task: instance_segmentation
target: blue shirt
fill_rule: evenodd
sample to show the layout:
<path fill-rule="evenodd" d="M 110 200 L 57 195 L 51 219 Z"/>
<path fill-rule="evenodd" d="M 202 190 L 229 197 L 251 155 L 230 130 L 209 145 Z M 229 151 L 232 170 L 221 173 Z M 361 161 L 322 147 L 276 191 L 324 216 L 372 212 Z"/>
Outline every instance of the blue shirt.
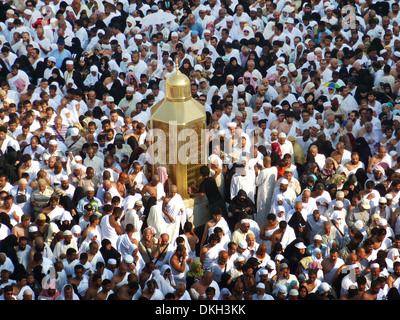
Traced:
<path fill-rule="evenodd" d="M 56 58 L 56 64 L 55 66 L 60 69 L 63 63 L 64 59 L 69 58 L 72 56 L 70 51 L 66 49 L 65 48 L 61 54 L 58 48 L 48 53 L 48 57 L 52 57 Z"/>

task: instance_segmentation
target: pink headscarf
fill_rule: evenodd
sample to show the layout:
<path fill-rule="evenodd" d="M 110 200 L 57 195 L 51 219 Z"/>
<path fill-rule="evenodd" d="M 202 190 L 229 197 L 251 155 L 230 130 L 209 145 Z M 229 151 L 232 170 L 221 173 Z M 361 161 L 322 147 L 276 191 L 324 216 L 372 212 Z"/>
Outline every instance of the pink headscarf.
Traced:
<path fill-rule="evenodd" d="M 243 83 L 246 87 L 246 82 L 245 78 L 250 78 L 250 84 L 254 89 L 256 92 L 258 85 L 258 84 L 253 78 L 252 74 L 250 72 L 246 71 L 243 76 Z"/>
<path fill-rule="evenodd" d="M 159 177 L 160 181 L 161 184 L 162 182 L 163 186 L 166 181 L 167 181 L 168 177 L 167 169 L 164 167 L 161 166 L 157 168 L 157 173 Z"/>

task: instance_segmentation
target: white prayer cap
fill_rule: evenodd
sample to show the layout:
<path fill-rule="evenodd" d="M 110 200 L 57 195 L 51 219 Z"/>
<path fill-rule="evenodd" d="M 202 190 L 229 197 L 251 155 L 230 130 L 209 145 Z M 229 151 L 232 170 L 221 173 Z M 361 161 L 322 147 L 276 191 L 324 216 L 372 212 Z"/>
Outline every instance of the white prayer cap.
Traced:
<path fill-rule="evenodd" d="M 290 17 L 286 20 L 287 25 L 288 24 L 294 24 L 294 19 Z"/>
<path fill-rule="evenodd" d="M 283 211 L 284 213 L 285 211 L 285 207 L 283 206 L 279 206 L 278 205 L 277 210 L 278 213 Z"/>
<path fill-rule="evenodd" d="M 226 20 L 226 22 L 233 22 L 234 20 L 232 16 L 230 15 L 229 15 L 225 18 Z"/>
<path fill-rule="evenodd" d="M 264 283 L 261 282 L 257 284 L 256 288 L 258 288 L 265 289 L 265 287 Z"/>
<path fill-rule="evenodd" d="M 52 138 L 49 142 L 49 145 L 56 145 L 54 146 L 58 145 L 57 141 L 53 139 Z"/>
<path fill-rule="evenodd" d="M 216 154 L 212 154 L 208 157 L 208 161 L 211 163 L 218 163 L 219 158 L 220 159 Z"/>
<path fill-rule="evenodd" d="M 76 155 L 78 156 L 75 156 L 74 160 L 75 158 L 75 161 L 79 161 L 83 160 L 81 156 L 80 155 Z"/>
<path fill-rule="evenodd" d="M 235 114 L 235 116 L 239 117 L 243 117 L 243 114 L 239 111 L 238 110 Z"/>
<path fill-rule="evenodd" d="M 26 295 L 33 295 L 33 291 L 29 288 L 28 288 L 24 290 L 23 293 L 24 297 Z"/>
<path fill-rule="evenodd" d="M 126 91 L 134 91 L 134 88 L 132 86 L 128 86 L 126 89 Z"/>
<path fill-rule="evenodd" d="M 82 232 L 82 230 L 80 226 L 79 225 L 75 225 L 71 228 L 71 232 L 74 234 L 77 234 Z"/>
<path fill-rule="evenodd" d="M 306 249 L 307 248 L 304 244 L 303 242 L 300 242 L 296 244 L 295 243 L 295 247 L 298 249 Z"/>
<path fill-rule="evenodd" d="M 285 178 L 281 180 L 280 184 L 288 185 L 289 183 L 287 179 Z"/>
<path fill-rule="evenodd" d="M 317 234 L 313 237 L 313 240 L 322 240 L 322 239 L 321 235 Z"/>
<path fill-rule="evenodd" d="M 74 64 L 72 60 L 67 60 L 66 63 L 66 65 L 73 65 Z"/>
<path fill-rule="evenodd" d="M 140 205 L 140 207 L 143 206 L 143 202 L 140 200 L 139 200 L 135 202 L 135 206 L 139 207 Z"/>
<path fill-rule="evenodd" d="M 245 258 L 243 256 L 239 256 L 236 258 L 236 262 L 240 262 L 245 261 Z"/>
<path fill-rule="evenodd" d="M 239 98 L 237 101 L 238 105 L 240 103 L 245 103 L 245 100 L 243 98 Z"/>
<path fill-rule="evenodd" d="M 49 160 L 50 159 L 50 155 L 49 154 L 45 154 L 43 157 L 44 160 Z"/>
<path fill-rule="evenodd" d="M 344 197 L 344 192 L 342 191 L 337 191 L 336 194 L 336 198 L 339 198 L 337 197 L 342 198 Z"/>
<path fill-rule="evenodd" d="M 77 170 L 81 169 L 82 165 L 81 167 L 81 164 L 77 164 L 79 163 L 75 164 L 73 167 L 73 170 Z"/>
<path fill-rule="evenodd" d="M 267 270 L 264 268 L 259 271 L 259 275 L 265 275 L 269 273 L 268 270 Z"/>
<path fill-rule="evenodd" d="M 72 235 L 72 232 L 69 230 L 65 230 L 63 233 L 64 236 Z"/>
<path fill-rule="evenodd" d="M 337 201 L 336 202 L 335 207 L 339 208 L 343 208 L 343 202 L 339 200 Z"/>
<path fill-rule="evenodd" d="M 49 61 L 56 62 L 56 58 L 52 56 L 51 55 L 48 59 Z"/>
<path fill-rule="evenodd" d="M 90 186 L 86 188 L 86 191 L 94 191 L 96 190 L 92 187 Z"/>
<path fill-rule="evenodd" d="M 396 120 L 400 122 L 400 116 L 399 115 L 395 115 L 394 117 L 393 115 L 393 121 Z"/>
<path fill-rule="evenodd" d="M 50 128 L 46 128 L 45 131 L 45 133 L 48 133 L 53 134 L 53 130 Z"/>
<path fill-rule="evenodd" d="M 178 33 L 175 31 L 171 33 L 171 37 L 178 36 Z"/>
<path fill-rule="evenodd" d="M 372 263 L 370 267 L 372 268 L 370 269 L 376 268 L 380 268 L 380 265 L 377 263 Z"/>
<path fill-rule="evenodd" d="M 394 150 L 393 150 L 389 152 L 389 155 L 393 157 L 399 154 Z"/>
<path fill-rule="evenodd" d="M 249 220 L 251 219 L 243 219 L 239 222 L 241 222 L 241 224 L 249 223 L 249 225 L 251 221 Z"/>
<path fill-rule="evenodd" d="M 108 260 L 108 264 L 114 265 L 118 264 L 117 263 L 116 259 L 112 258 Z"/>
<path fill-rule="evenodd" d="M 330 287 L 331 288 L 329 284 L 325 282 L 322 282 L 318 288 L 318 290 L 320 294 L 330 291 Z"/>
<path fill-rule="evenodd" d="M 388 199 L 393 199 L 393 198 L 392 194 L 389 193 L 385 195 L 385 198 Z"/>
<path fill-rule="evenodd" d="M 134 260 L 132 255 L 126 254 L 125 256 L 124 254 L 123 260 L 127 263 L 133 263 Z"/>
<path fill-rule="evenodd" d="M 129 53 L 128 52 L 124 52 L 123 54 L 122 52 L 122 59 L 129 59 L 130 57 Z"/>
<path fill-rule="evenodd" d="M 283 132 L 281 132 L 278 137 L 281 138 L 286 138 L 286 134 Z"/>
<path fill-rule="evenodd" d="M 275 262 L 271 259 L 267 262 L 266 267 L 269 269 L 274 269 L 276 266 Z"/>
<path fill-rule="evenodd" d="M 289 62 L 288 67 L 289 72 L 294 72 L 296 69 L 296 65 L 295 67 L 294 63 L 290 63 Z"/>
<path fill-rule="evenodd" d="M 378 225 L 381 226 L 387 226 L 387 220 L 384 218 L 380 218 L 382 219 L 379 219 Z"/>
<path fill-rule="evenodd" d="M 297 292 L 299 291 L 295 289 L 291 289 L 289 292 L 289 296 L 296 296 L 300 293 Z"/>
<path fill-rule="evenodd" d="M 370 205 L 369 200 L 365 198 L 363 198 L 360 202 L 361 206 L 366 210 L 369 210 L 371 208 Z"/>
<path fill-rule="evenodd" d="M 72 128 L 70 134 L 71 132 L 71 136 L 78 136 L 79 134 L 79 129 L 75 127 Z"/>
<path fill-rule="evenodd" d="M 33 11 L 32 13 L 32 10 L 28 9 L 25 9 L 24 12 L 24 14 L 28 15 L 32 15 Z"/>
<path fill-rule="evenodd" d="M 379 202 L 380 203 L 387 203 L 387 199 L 384 197 L 380 197 Z"/>
<path fill-rule="evenodd" d="M 238 92 L 242 92 L 245 91 L 245 86 L 243 84 L 239 84 L 241 85 L 238 85 L 237 90 L 238 88 Z"/>
<path fill-rule="evenodd" d="M 277 291 L 281 293 L 287 294 L 287 286 L 283 284 L 281 284 L 277 286 Z"/>
<path fill-rule="evenodd" d="M 279 254 L 275 256 L 275 261 L 280 261 L 285 258 L 284 257 L 282 254 L 281 254 Z"/>
<path fill-rule="evenodd" d="M 69 180 L 68 176 L 65 174 L 60 177 L 60 181 L 65 181 Z"/>
<path fill-rule="evenodd" d="M 360 230 L 362 229 L 364 225 L 362 221 L 361 220 L 357 220 L 354 224 L 355 225 L 353 225 L 356 230 Z"/>
<path fill-rule="evenodd" d="M 106 101 L 109 102 L 114 102 L 114 98 L 111 96 L 107 96 Z"/>
<path fill-rule="evenodd" d="M 322 129 L 321 128 L 320 125 L 316 123 L 316 125 L 315 123 L 312 127 L 316 128 L 318 131 Z"/>
<path fill-rule="evenodd" d="M 239 242 L 239 247 L 243 249 L 245 249 L 249 246 L 248 245 L 246 240 L 243 240 Z"/>

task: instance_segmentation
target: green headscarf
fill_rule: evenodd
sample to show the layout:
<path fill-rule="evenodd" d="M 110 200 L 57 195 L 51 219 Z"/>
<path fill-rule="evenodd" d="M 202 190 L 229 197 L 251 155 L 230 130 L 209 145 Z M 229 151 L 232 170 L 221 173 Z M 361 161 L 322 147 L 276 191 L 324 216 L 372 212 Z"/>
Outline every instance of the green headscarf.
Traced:
<path fill-rule="evenodd" d="M 202 267 L 202 262 L 201 264 L 200 260 L 195 260 L 192 264 L 189 271 L 187 273 L 187 277 L 191 277 L 195 278 L 198 277 L 203 276 L 204 271 L 203 268 L 200 269 L 200 272 L 197 271 L 197 269 L 200 265 Z"/>

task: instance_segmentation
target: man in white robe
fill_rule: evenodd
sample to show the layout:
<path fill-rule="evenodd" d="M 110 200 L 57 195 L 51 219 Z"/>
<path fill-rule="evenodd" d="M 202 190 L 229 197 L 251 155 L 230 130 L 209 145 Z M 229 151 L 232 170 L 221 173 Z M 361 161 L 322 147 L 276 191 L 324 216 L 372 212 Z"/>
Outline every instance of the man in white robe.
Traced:
<path fill-rule="evenodd" d="M 289 183 L 287 179 L 282 179 L 279 187 L 275 188 L 273 196 L 272 201 L 274 204 L 276 202 L 276 198 L 279 194 L 283 196 L 283 198 L 288 205 L 292 208 L 293 208 L 296 197 L 297 197 L 295 192 L 292 188 L 288 187 Z"/>
<path fill-rule="evenodd" d="M 266 217 L 270 212 L 272 198 L 274 190 L 275 180 L 276 182 L 278 172 L 276 167 L 271 167 L 271 158 L 268 156 L 263 158 L 263 165 L 259 164 L 255 166 L 256 179 L 257 193 L 257 209 L 256 220 L 260 227 L 266 221 Z"/>
<path fill-rule="evenodd" d="M 249 198 L 255 203 L 255 193 L 256 185 L 255 181 L 256 179 L 254 170 L 250 170 L 246 168 L 246 161 L 242 157 L 241 162 L 244 166 L 239 173 L 238 168 L 233 176 L 231 182 L 230 190 L 231 200 L 235 197 L 240 189 L 244 190 Z"/>

